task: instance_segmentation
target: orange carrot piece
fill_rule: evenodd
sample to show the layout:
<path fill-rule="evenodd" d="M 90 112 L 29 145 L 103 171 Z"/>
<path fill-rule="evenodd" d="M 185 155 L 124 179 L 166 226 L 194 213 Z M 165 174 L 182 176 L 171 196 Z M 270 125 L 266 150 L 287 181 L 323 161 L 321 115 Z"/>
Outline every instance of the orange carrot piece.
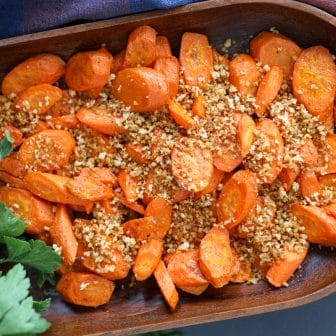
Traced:
<path fill-rule="evenodd" d="M 225 174 L 223 171 L 219 170 L 215 167 L 214 168 L 214 169 L 212 177 L 208 186 L 204 189 L 194 194 L 194 198 L 196 198 L 196 199 L 200 198 L 204 195 L 213 193 L 216 189 L 218 185 L 222 182 L 223 179 Z"/>
<path fill-rule="evenodd" d="M 281 34 L 264 31 L 259 34 L 251 40 L 250 44 L 250 48 L 251 56 L 262 63 L 263 65 L 276 66 L 280 67 L 283 70 L 284 78 L 287 79 L 293 74 L 294 64 L 300 54 L 302 50 L 296 43 L 287 37 Z"/>
<path fill-rule="evenodd" d="M 180 54 L 180 63 L 184 70 L 183 74 L 186 85 L 198 86 L 202 88 L 209 82 L 211 78 L 211 74 L 213 70 L 213 54 L 206 35 L 195 33 L 185 32 L 182 37 L 181 43 Z"/>
<path fill-rule="evenodd" d="M 209 283 L 202 273 L 198 265 L 199 261 L 199 250 L 191 250 L 184 252 L 178 253 L 174 253 L 169 259 L 167 269 L 170 276 L 176 287 L 181 289 L 192 294 L 199 295 L 208 287 Z M 200 293 L 200 288 L 204 290 Z"/>
<path fill-rule="evenodd" d="M 38 170 L 45 171 L 55 170 L 65 165 L 69 160 L 75 146 L 75 140 L 69 132 L 65 130 L 44 130 L 26 139 L 21 146 L 18 153 L 18 159 Z"/>
<path fill-rule="evenodd" d="M 60 204 L 56 208 L 54 224 L 50 228 L 50 233 L 53 243 L 57 244 L 61 249 L 61 253 L 63 260 L 64 265 L 69 266 L 73 265 L 75 261 L 77 253 L 78 243 L 76 238 L 73 232 L 71 219 L 67 209 L 64 205 Z"/>
<path fill-rule="evenodd" d="M 200 95 L 196 97 L 195 97 L 192 108 L 192 112 L 194 116 L 198 116 L 200 118 L 205 118 L 205 99 L 204 95 Z"/>
<path fill-rule="evenodd" d="M 333 216 L 331 217 L 336 218 L 336 205 L 335 203 L 331 203 L 331 204 L 324 206 L 320 207 L 324 210 L 322 211 L 325 211 L 328 216 Z"/>
<path fill-rule="evenodd" d="M 52 211 L 52 207 L 50 203 L 40 199 L 28 191 L 22 189 L 16 188 L 4 187 L 0 187 L 0 201 L 5 203 L 7 207 L 10 207 L 16 215 L 23 219 L 27 219 L 27 225 L 25 232 L 32 234 L 40 234 L 44 232 L 46 227 L 52 227 L 54 219 L 54 215 Z"/>
<path fill-rule="evenodd" d="M 152 217 L 145 217 L 143 218 L 139 218 L 130 220 L 122 224 L 123 230 L 126 235 L 135 239 L 139 241 L 142 241 L 151 238 L 163 239 L 161 232 L 157 233 L 155 230 L 155 225 L 154 221 Z"/>
<path fill-rule="evenodd" d="M 153 273 L 161 259 L 162 254 L 163 250 L 163 241 L 155 239 L 151 239 L 142 245 L 139 250 L 135 259 L 133 269 L 134 275 L 137 281 L 143 281 L 149 278 Z"/>
<path fill-rule="evenodd" d="M 182 127 L 186 129 L 188 129 L 192 128 L 196 126 L 196 122 L 194 120 L 184 108 L 184 107 L 174 100 L 171 98 L 168 102 L 168 108 L 171 116 L 176 123 Z"/>
<path fill-rule="evenodd" d="M 58 81 L 65 71 L 65 63 L 60 57 L 50 54 L 40 54 L 30 58 L 19 64 L 6 75 L 2 82 L 2 94 L 7 95 L 11 93 L 15 93 L 17 94 L 33 86 L 40 84 L 53 84 Z"/>
<path fill-rule="evenodd" d="M 241 155 L 243 159 L 249 152 L 250 148 L 253 145 L 255 127 L 256 127 L 255 123 L 251 117 L 249 115 L 240 113 L 236 113 L 236 117 L 238 120 L 237 133 L 237 137 L 240 145 Z"/>
<path fill-rule="evenodd" d="M 235 150 L 232 150 L 228 149 L 228 150 L 221 153 L 215 152 L 213 154 L 213 163 L 216 168 L 222 171 L 227 173 L 231 172 L 241 164 L 242 160 L 242 158 L 239 152 Z"/>
<path fill-rule="evenodd" d="M 168 56 L 164 57 L 157 57 L 154 65 L 154 69 L 158 71 L 164 75 L 166 79 L 168 87 L 169 95 L 171 98 L 176 96 L 177 92 L 178 92 L 179 78 L 179 69 L 180 71 L 179 63 L 176 57 L 172 56 Z"/>
<path fill-rule="evenodd" d="M 148 160 L 143 152 L 143 146 L 140 144 L 125 143 L 125 149 L 129 156 L 136 162 L 142 164 L 147 164 L 148 162 Z"/>
<path fill-rule="evenodd" d="M 306 139 L 305 144 L 300 147 L 299 149 L 299 153 L 303 161 L 304 166 L 308 167 L 309 168 L 314 169 L 316 168 L 318 164 L 318 160 L 319 156 L 318 151 L 316 147 L 311 139 Z"/>
<path fill-rule="evenodd" d="M 126 51 L 124 50 L 123 50 L 114 56 L 111 71 L 111 73 L 117 74 L 119 71 L 124 69 L 124 66 L 123 66 L 125 58 Z"/>
<path fill-rule="evenodd" d="M 324 150 L 322 161 L 323 159 L 326 166 L 326 168 L 324 174 L 329 174 L 336 173 L 336 134 L 328 134 L 325 142 L 326 146 L 322 149 Z"/>
<path fill-rule="evenodd" d="M 154 272 L 154 276 L 159 287 L 163 295 L 165 300 L 168 304 L 171 310 L 175 310 L 177 304 L 179 299 L 179 296 L 174 284 L 169 274 L 163 261 L 160 261 L 156 268 Z"/>
<path fill-rule="evenodd" d="M 260 83 L 257 90 L 256 97 L 256 103 L 257 105 L 256 112 L 259 117 L 263 116 L 266 110 L 277 96 L 282 84 L 283 80 L 283 72 L 281 68 L 277 66 L 272 66 L 263 78 Z"/>
<path fill-rule="evenodd" d="M 4 171 L 1 171 L 0 169 L 0 181 L 4 182 L 4 183 L 16 188 L 25 189 L 25 186 L 22 180 L 22 179 L 15 177 L 12 175 Z"/>
<path fill-rule="evenodd" d="M 321 186 L 315 172 L 311 171 L 302 171 L 299 176 L 299 182 L 302 196 L 305 197 L 311 197 L 318 196 L 321 192 Z"/>
<path fill-rule="evenodd" d="M 44 114 L 56 103 L 62 98 L 62 90 L 57 87 L 53 86 L 49 84 L 40 84 L 35 86 L 30 87 L 19 94 L 13 103 L 13 105 L 16 110 L 23 111 L 29 113 Z"/>
<path fill-rule="evenodd" d="M 155 224 L 155 236 L 159 238 L 159 239 L 163 239 L 168 232 L 171 224 L 172 212 L 172 206 L 167 203 L 166 199 L 158 198 L 151 201 L 146 208 L 145 212 L 144 217 L 150 217 L 152 220 L 154 226 Z"/>
<path fill-rule="evenodd" d="M 300 171 L 300 169 L 298 165 L 296 165 L 292 168 L 283 168 L 279 176 L 279 179 L 286 192 L 288 192 L 291 188 L 294 182 L 299 175 Z"/>
<path fill-rule="evenodd" d="M 333 128 L 333 104 L 336 91 L 336 66 L 328 49 L 321 46 L 314 46 L 302 51 L 294 66 L 293 81 L 293 92 L 299 103 L 302 103 L 311 114 L 320 118 L 318 119 L 328 127 Z"/>
<path fill-rule="evenodd" d="M 77 127 L 79 123 L 79 121 L 76 116 L 72 114 L 67 114 L 69 115 L 64 115 L 57 117 L 55 117 L 48 119 L 47 124 L 57 129 L 69 129 Z"/>
<path fill-rule="evenodd" d="M 137 187 L 138 189 L 138 183 L 136 178 L 130 175 L 130 174 L 123 170 L 119 172 L 118 176 L 117 176 L 119 184 L 124 194 L 127 201 L 131 202 L 135 202 L 138 198 Z"/>
<path fill-rule="evenodd" d="M 87 307 L 96 307 L 108 303 L 113 293 L 115 287 L 114 283 L 99 276 L 94 274 L 78 272 L 68 272 L 63 275 L 56 285 L 56 289 L 65 301 L 74 304 Z"/>
<path fill-rule="evenodd" d="M 328 174 L 319 177 L 319 180 L 321 187 L 336 187 L 336 174 Z"/>
<path fill-rule="evenodd" d="M 13 149 L 17 148 L 22 142 L 23 135 L 22 131 L 17 128 L 13 126 L 3 126 L 2 129 L 2 134 L 0 134 L 0 140 L 3 138 L 5 130 L 6 130 L 9 132 L 10 136 L 13 141 Z"/>
<path fill-rule="evenodd" d="M 224 227 L 214 227 L 202 238 L 199 248 L 199 266 L 201 271 L 207 280 L 216 288 L 220 288 L 227 284 L 231 278 L 233 265 L 233 256 L 230 245 L 229 233 Z"/>
<path fill-rule="evenodd" d="M 136 112 L 150 112 L 162 108 L 167 102 L 169 98 L 169 90 L 167 81 L 165 76 L 156 70 L 144 67 L 138 68 L 128 68 L 118 72 L 115 79 L 112 84 L 112 94 L 126 105 L 131 107 L 132 110 Z"/>
<path fill-rule="evenodd" d="M 87 178 L 88 177 L 93 178 L 107 185 L 117 186 L 117 178 L 112 172 L 109 168 L 103 167 L 95 167 L 91 168 L 83 168 L 80 172 L 80 176 L 83 177 Z"/>
<path fill-rule="evenodd" d="M 172 173 L 178 184 L 185 189 L 194 192 L 198 192 L 203 190 L 209 185 L 212 178 L 214 168 L 213 167 L 213 162 L 212 155 L 210 150 L 201 148 L 193 139 L 184 136 L 174 147 L 171 153 L 172 169 Z"/>
<path fill-rule="evenodd" d="M 229 65 L 230 61 L 223 55 L 222 55 L 214 49 L 212 49 L 213 51 L 213 56 L 214 64 L 217 64 L 222 65 L 227 68 L 229 67 Z"/>
<path fill-rule="evenodd" d="M 229 67 L 229 75 L 230 83 L 235 86 L 240 94 L 245 95 L 254 95 L 256 91 L 258 83 L 260 77 L 260 73 L 257 66 L 255 61 L 253 60 L 251 56 L 244 54 L 240 54 L 231 60 Z"/>
<path fill-rule="evenodd" d="M 230 281 L 230 282 L 237 283 L 243 283 L 248 281 L 252 276 L 252 271 L 251 264 L 247 261 L 242 261 L 237 258 L 237 264 L 238 270 L 235 274 L 231 276 Z"/>
<path fill-rule="evenodd" d="M 156 55 L 156 38 L 157 32 L 152 28 L 148 26 L 140 26 L 131 32 L 131 34 L 129 35 L 126 49 L 125 58 L 123 65 L 125 67 L 130 67 L 149 66 L 155 61 Z"/>
<path fill-rule="evenodd" d="M 302 263 L 306 256 L 309 248 L 306 248 L 301 251 L 290 250 L 285 250 L 282 254 L 280 258 L 269 268 L 267 272 L 266 277 L 269 283 L 276 287 L 280 287 L 286 285 L 288 281 L 295 271 Z"/>
<path fill-rule="evenodd" d="M 62 90 L 62 99 L 58 101 L 50 108 L 49 113 L 51 115 L 54 117 L 58 117 L 71 114 L 71 112 L 73 104 L 71 104 L 71 98 L 67 90 Z"/>
<path fill-rule="evenodd" d="M 72 56 L 67 62 L 65 76 L 65 81 L 69 88 L 78 91 L 85 91 L 103 87 L 108 81 L 113 60 L 113 58 L 106 48 L 101 48 L 101 49 L 94 51 L 79 52 Z"/>
<path fill-rule="evenodd" d="M 33 125 L 32 129 L 32 133 L 35 134 L 45 130 L 49 129 L 49 127 L 47 123 L 43 121 L 39 120 L 38 120 L 35 125 Z"/>
<path fill-rule="evenodd" d="M 169 41 L 167 37 L 165 36 L 160 36 L 160 35 L 156 37 L 156 58 L 163 57 L 167 57 L 172 56 L 172 53 Z"/>
<path fill-rule="evenodd" d="M 123 194 L 118 194 L 117 196 L 120 203 L 132 210 L 142 215 L 144 215 L 145 211 L 145 209 L 143 205 L 138 202 L 130 202 L 125 198 Z"/>
<path fill-rule="evenodd" d="M 12 156 L 8 156 L 0 161 L 0 170 L 6 172 L 11 175 L 15 177 L 20 178 L 22 179 L 25 175 L 27 171 L 25 164 L 21 161 Z"/>
<path fill-rule="evenodd" d="M 308 240 L 309 242 L 323 245 L 336 247 L 336 219 L 333 217 L 328 215 L 325 210 L 315 206 L 306 206 L 299 204 L 294 204 L 292 207 L 292 211 L 296 218 L 298 219 L 299 223 L 305 227 L 304 233 L 308 236 Z"/>

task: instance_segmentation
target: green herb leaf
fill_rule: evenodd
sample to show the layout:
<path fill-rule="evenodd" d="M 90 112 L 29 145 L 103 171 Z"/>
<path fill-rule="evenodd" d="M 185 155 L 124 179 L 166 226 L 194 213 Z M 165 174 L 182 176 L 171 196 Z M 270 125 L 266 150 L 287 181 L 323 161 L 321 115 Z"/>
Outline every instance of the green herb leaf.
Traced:
<path fill-rule="evenodd" d="M 12 152 L 13 148 L 13 140 L 12 140 L 9 132 L 7 131 L 9 130 L 5 130 L 4 135 L 0 142 L 0 160 L 6 157 L 7 156 Z"/>
<path fill-rule="evenodd" d="M 33 299 L 29 296 L 28 289 L 30 286 L 30 282 L 22 265 L 18 264 L 11 269 L 5 276 L 0 277 L 0 335 L 16 335 L 41 333 L 47 330 L 50 325 L 42 316 L 33 309 Z"/>
<path fill-rule="evenodd" d="M 26 221 L 21 220 L 13 214 L 10 210 L 6 208 L 4 203 L 0 202 L 0 237 L 6 236 L 11 237 L 17 237 L 21 235 L 24 231 L 24 230 L 27 225 Z"/>
<path fill-rule="evenodd" d="M 34 308 L 36 312 L 40 313 L 46 311 L 50 307 L 51 303 L 51 299 L 50 298 L 40 301 L 34 301 L 33 304 L 33 308 Z"/>

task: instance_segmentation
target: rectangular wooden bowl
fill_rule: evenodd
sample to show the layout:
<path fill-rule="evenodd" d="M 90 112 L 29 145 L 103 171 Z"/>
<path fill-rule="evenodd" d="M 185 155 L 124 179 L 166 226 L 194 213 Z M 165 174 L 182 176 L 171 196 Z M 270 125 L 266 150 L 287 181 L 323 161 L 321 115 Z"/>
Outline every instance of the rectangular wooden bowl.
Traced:
<path fill-rule="evenodd" d="M 157 11 L 34 34 L 4 40 L 0 41 L 0 73 L 1 77 L 17 63 L 36 53 L 45 52 L 57 53 L 65 59 L 76 51 L 98 48 L 103 42 L 113 54 L 125 47 L 128 34 L 136 27 L 145 24 L 151 25 L 161 34 L 167 35 L 172 43 L 174 50 L 178 50 L 181 34 L 186 31 L 194 31 L 207 34 L 212 44 L 220 50 L 224 40 L 231 37 L 235 42 L 233 52 L 247 50 L 250 37 L 263 30 L 275 27 L 298 42 L 303 47 L 321 44 L 336 52 L 336 19 L 329 15 L 313 7 L 292 1 L 233 0 L 219 1 L 212 0 L 190 5 L 173 10 Z M 182 296 L 181 303 L 174 314 L 169 312 L 156 286 L 152 280 L 129 287 L 126 280 L 122 290 L 120 285 L 111 302 L 107 305 L 98 309 L 85 309 L 65 304 L 52 289 L 53 305 L 46 315 L 53 325 L 47 335 L 126 335 L 154 330 L 164 329 L 221 320 L 293 307 L 316 300 L 336 291 L 336 253 L 328 249 L 313 248 L 302 267 L 291 281 L 288 288 L 274 289 L 264 282 L 254 286 L 231 284 L 221 289 L 210 289 L 200 297 Z"/>

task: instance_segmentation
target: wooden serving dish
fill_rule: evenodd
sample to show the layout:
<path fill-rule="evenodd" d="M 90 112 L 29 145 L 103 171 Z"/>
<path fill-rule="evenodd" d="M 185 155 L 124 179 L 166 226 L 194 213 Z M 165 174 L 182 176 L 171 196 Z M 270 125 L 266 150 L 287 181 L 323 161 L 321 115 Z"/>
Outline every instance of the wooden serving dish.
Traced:
<path fill-rule="evenodd" d="M 174 10 L 157 11 L 34 34 L 7 39 L 0 41 L 0 78 L 19 62 L 36 53 L 45 52 L 56 53 L 66 59 L 76 51 L 97 48 L 104 42 L 113 54 L 125 46 L 128 34 L 137 26 L 145 24 L 151 25 L 159 32 L 168 36 L 175 50 L 178 48 L 181 35 L 186 31 L 202 32 L 208 35 L 212 44 L 219 49 L 227 37 L 236 40 L 233 51 L 243 51 L 247 49 L 250 36 L 274 26 L 298 42 L 301 46 L 306 47 L 316 44 L 322 44 L 336 53 L 336 19 L 329 15 L 313 7 L 289 0 L 276 1 L 264 0 L 213 0 L 190 5 Z M 129 288 L 126 282 L 123 290 L 119 287 L 109 304 L 98 309 L 85 309 L 66 305 L 54 291 L 50 293 L 53 298 L 53 305 L 46 315 L 53 325 L 47 335 L 123 335 L 221 320 L 293 307 L 308 303 L 326 296 L 336 290 L 336 253 L 328 249 L 313 248 L 302 267 L 291 281 L 289 288 L 274 289 L 264 282 L 254 286 L 231 284 L 221 289 L 209 289 L 201 297 L 182 296 L 181 303 L 176 312 L 170 313 L 165 305 L 157 287 L 152 280 Z"/>

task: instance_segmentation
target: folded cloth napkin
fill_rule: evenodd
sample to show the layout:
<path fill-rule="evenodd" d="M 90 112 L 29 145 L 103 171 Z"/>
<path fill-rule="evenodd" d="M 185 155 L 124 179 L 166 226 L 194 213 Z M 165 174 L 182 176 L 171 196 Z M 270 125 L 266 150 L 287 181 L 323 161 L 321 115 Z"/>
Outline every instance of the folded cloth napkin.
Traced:
<path fill-rule="evenodd" d="M 171 8 L 176 7 L 190 3 L 201 1 L 199 0 L 53 0 L 0 0 L 0 39 L 54 28 L 86 21 L 103 19 L 140 12 L 156 9 Z M 336 0 L 299 0 L 299 1 L 308 3 L 330 12 L 331 14 L 336 15 Z"/>

